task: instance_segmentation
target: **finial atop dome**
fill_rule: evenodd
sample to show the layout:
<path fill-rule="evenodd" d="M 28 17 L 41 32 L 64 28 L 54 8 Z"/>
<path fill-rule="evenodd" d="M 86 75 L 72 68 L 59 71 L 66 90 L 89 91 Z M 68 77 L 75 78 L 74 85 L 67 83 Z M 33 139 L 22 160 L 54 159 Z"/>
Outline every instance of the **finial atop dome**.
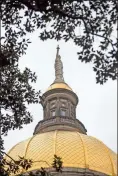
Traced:
<path fill-rule="evenodd" d="M 59 49 L 60 49 L 58 44 L 57 49 L 57 50 L 55 62 L 55 81 L 53 82 L 64 82 L 63 73 L 63 65 L 61 60 L 61 56 L 59 54 Z"/>
<path fill-rule="evenodd" d="M 60 50 L 59 45 L 57 45 L 57 52 L 56 57 L 60 56 L 59 55 L 59 48 Z"/>

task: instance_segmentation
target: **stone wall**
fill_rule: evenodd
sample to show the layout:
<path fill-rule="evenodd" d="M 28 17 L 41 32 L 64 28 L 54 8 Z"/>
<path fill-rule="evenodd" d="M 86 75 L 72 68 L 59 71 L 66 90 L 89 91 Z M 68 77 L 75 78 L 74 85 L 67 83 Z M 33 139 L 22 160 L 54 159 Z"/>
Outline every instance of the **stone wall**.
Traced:
<path fill-rule="evenodd" d="M 52 174 L 52 176 L 54 175 L 55 176 L 109 176 L 103 173 L 87 169 L 81 168 L 74 168 L 70 167 L 68 168 L 64 168 L 63 167 L 62 172 L 58 173 L 60 172 L 55 172 L 55 168 L 54 170 L 53 168 L 47 169 L 47 173 L 48 172 Z M 34 173 L 37 171 L 33 171 Z"/>
<path fill-rule="evenodd" d="M 37 125 L 34 131 L 34 135 L 35 134 L 43 132 L 46 132 L 56 130 L 62 130 L 77 131 L 81 133 L 86 134 L 87 131 L 84 126 L 78 119 L 74 119 L 67 117 L 57 117 L 59 116 L 55 117 L 45 120 L 40 121 Z"/>

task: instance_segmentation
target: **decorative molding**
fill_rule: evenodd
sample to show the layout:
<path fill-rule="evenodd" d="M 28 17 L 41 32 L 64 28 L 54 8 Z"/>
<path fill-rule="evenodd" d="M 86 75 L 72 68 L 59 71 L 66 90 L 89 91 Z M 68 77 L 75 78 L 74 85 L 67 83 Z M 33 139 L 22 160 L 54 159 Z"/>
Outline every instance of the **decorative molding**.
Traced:
<path fill-rule="evenodd" d="M 59 176 L 107 176 L 109 175 L 100 172 L 94 171 L 89 169 L 81 168 L 65 167 L 63 168 L 61 173 L 56 172 L 54 168 L 47 168 L 46 171 L 51 173 L 52 175 Z M 37 173 L 35 172 L 38 171 L 38 168 L 37 170 L 34 170 L 33 173 Z M 28 174 L 27 172 L 26 175 Z"/>
<path fill-rule="evenodd" d="M 44 131 L 42 132 L 49 131 L 58 129 L 62 130 L 62 129 L 64 130 L 66 126 L 66 130 L 69 129 L 67 130 L 71 130 L 72 127 L 72 130 L 76 130 L 80 132 L 81 133 L 86 134 L 87 132 L 87 131 L 82 123 L 77 119 L 73 119 L 69 117 L 63 116 L 65 117 L 61 117 L 57 116 L 55 117 L 49 118 L 45 120 L 40 121 L 37 125 L 34 131 L 34 135 L 38 133 L 42 133 L 40 132 Z M 47 129 L 48 127 L 48 131 Z"/>

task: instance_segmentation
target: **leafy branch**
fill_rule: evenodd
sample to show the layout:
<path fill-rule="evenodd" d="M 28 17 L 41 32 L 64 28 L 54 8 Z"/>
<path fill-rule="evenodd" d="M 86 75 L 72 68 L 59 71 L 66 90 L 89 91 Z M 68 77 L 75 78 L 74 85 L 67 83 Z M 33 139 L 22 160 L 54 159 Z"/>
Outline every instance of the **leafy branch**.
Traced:
<path fill-rule="evenodd" d="M 56 174 L 53 174 L 49 171 L 42 167 L 38 170 L 34 172 L 28 172 L 28 169 L 31 168 L 31 167 L 34 162 L 32 160 L 28 160 L 23 157 L 20 157 L 19 155 L 19 160 L 15 160 L 10 156 L 4 152 L 1 152 L 8 157 L 5 160 L 5 158 L 0 161 L 0 167 L 1 165 L 0 174 L 2 176 L 9 176 L 10 174 L 14 174 L 18 176 L 24 176 L 26 171 L 27 173 L 27 175 L 30 176 L 34 176 L 38 175 L 43 176 L 53 176 Z M 63 163 L 60 157 L 58 157 L 55 155 L 54 154 L 54 159 L 52 164 L 52 168 L 56 169 L 56 172 L 62 172 L 62 165 Z M 50 168 L 51 166 L 49 164 L 45 161 L 49 166 Z M 40 161 L 38 162 L 43 162 L 41 161 Z M 23 172 L 22 170 L 23 167 Z M 9 161 L 8 159 L 9 157 Z"/>

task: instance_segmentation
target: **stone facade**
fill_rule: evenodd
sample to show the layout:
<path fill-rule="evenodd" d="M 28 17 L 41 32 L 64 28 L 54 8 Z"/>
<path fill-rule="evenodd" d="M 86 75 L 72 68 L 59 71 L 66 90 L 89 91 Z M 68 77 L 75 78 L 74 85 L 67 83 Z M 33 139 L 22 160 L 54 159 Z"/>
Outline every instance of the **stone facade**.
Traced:
<path fill-rule="evenodd" d="M 64 130 L 75 131 L 75 130 L 81 133 L 86 134 L 87 131 L 82 123 L 77 119 L 73 119 L 65 116 L 66 117 L 60 116 L 55 116 L 51 118 L 48 118 L 50 119 L 40 121 L 37 125 L 34 131 L 34 134 L 45 132 L 47 132 L 55 130 Z"/>
<path fill-rule="evenodd" d="M 47 171 L 48 172 L 55 176 L 109 176 L 107 175 L 106 174 L 94 171 L 93 171 L 89 169 L 76 168 L 68 167 L 69 168 L 64 167 L 62 170 L 62 172 L 55 172 L 55 169 L 51 168 L 46 169 Z M 33 171 L 34 174 L 36 171 Z M 27 176 L 27 173 L 26 174 Z"/>
<path fill-rule="evenodd" d="M 44 119 L 49 119 L 50 117 L 57 116 L 67 116 L 74 119 L 75 117 L 76 119 L 76 107 L 78 103 L 78 97 L 74 93 L 69 90 L 63 89 L 64 90 L 60 89 L 54 89 L 56 90 L 51 90 L 43 94 L 42 98 L 42 102 L 41 102 L 43 107 L 44 113 Z"/>
<path fill-rule="evenodd" d="M 53 170 L 55 169 L 47 169 L 53 174 L 59 176 L 107 176 L 107 175 L 102 173 L 90 170 L 89 169 L 75 168 L 67 167 L 69 168 L 63 168 L 62 171 L 64 172 L 60 173 L 57 173 Z"/>

